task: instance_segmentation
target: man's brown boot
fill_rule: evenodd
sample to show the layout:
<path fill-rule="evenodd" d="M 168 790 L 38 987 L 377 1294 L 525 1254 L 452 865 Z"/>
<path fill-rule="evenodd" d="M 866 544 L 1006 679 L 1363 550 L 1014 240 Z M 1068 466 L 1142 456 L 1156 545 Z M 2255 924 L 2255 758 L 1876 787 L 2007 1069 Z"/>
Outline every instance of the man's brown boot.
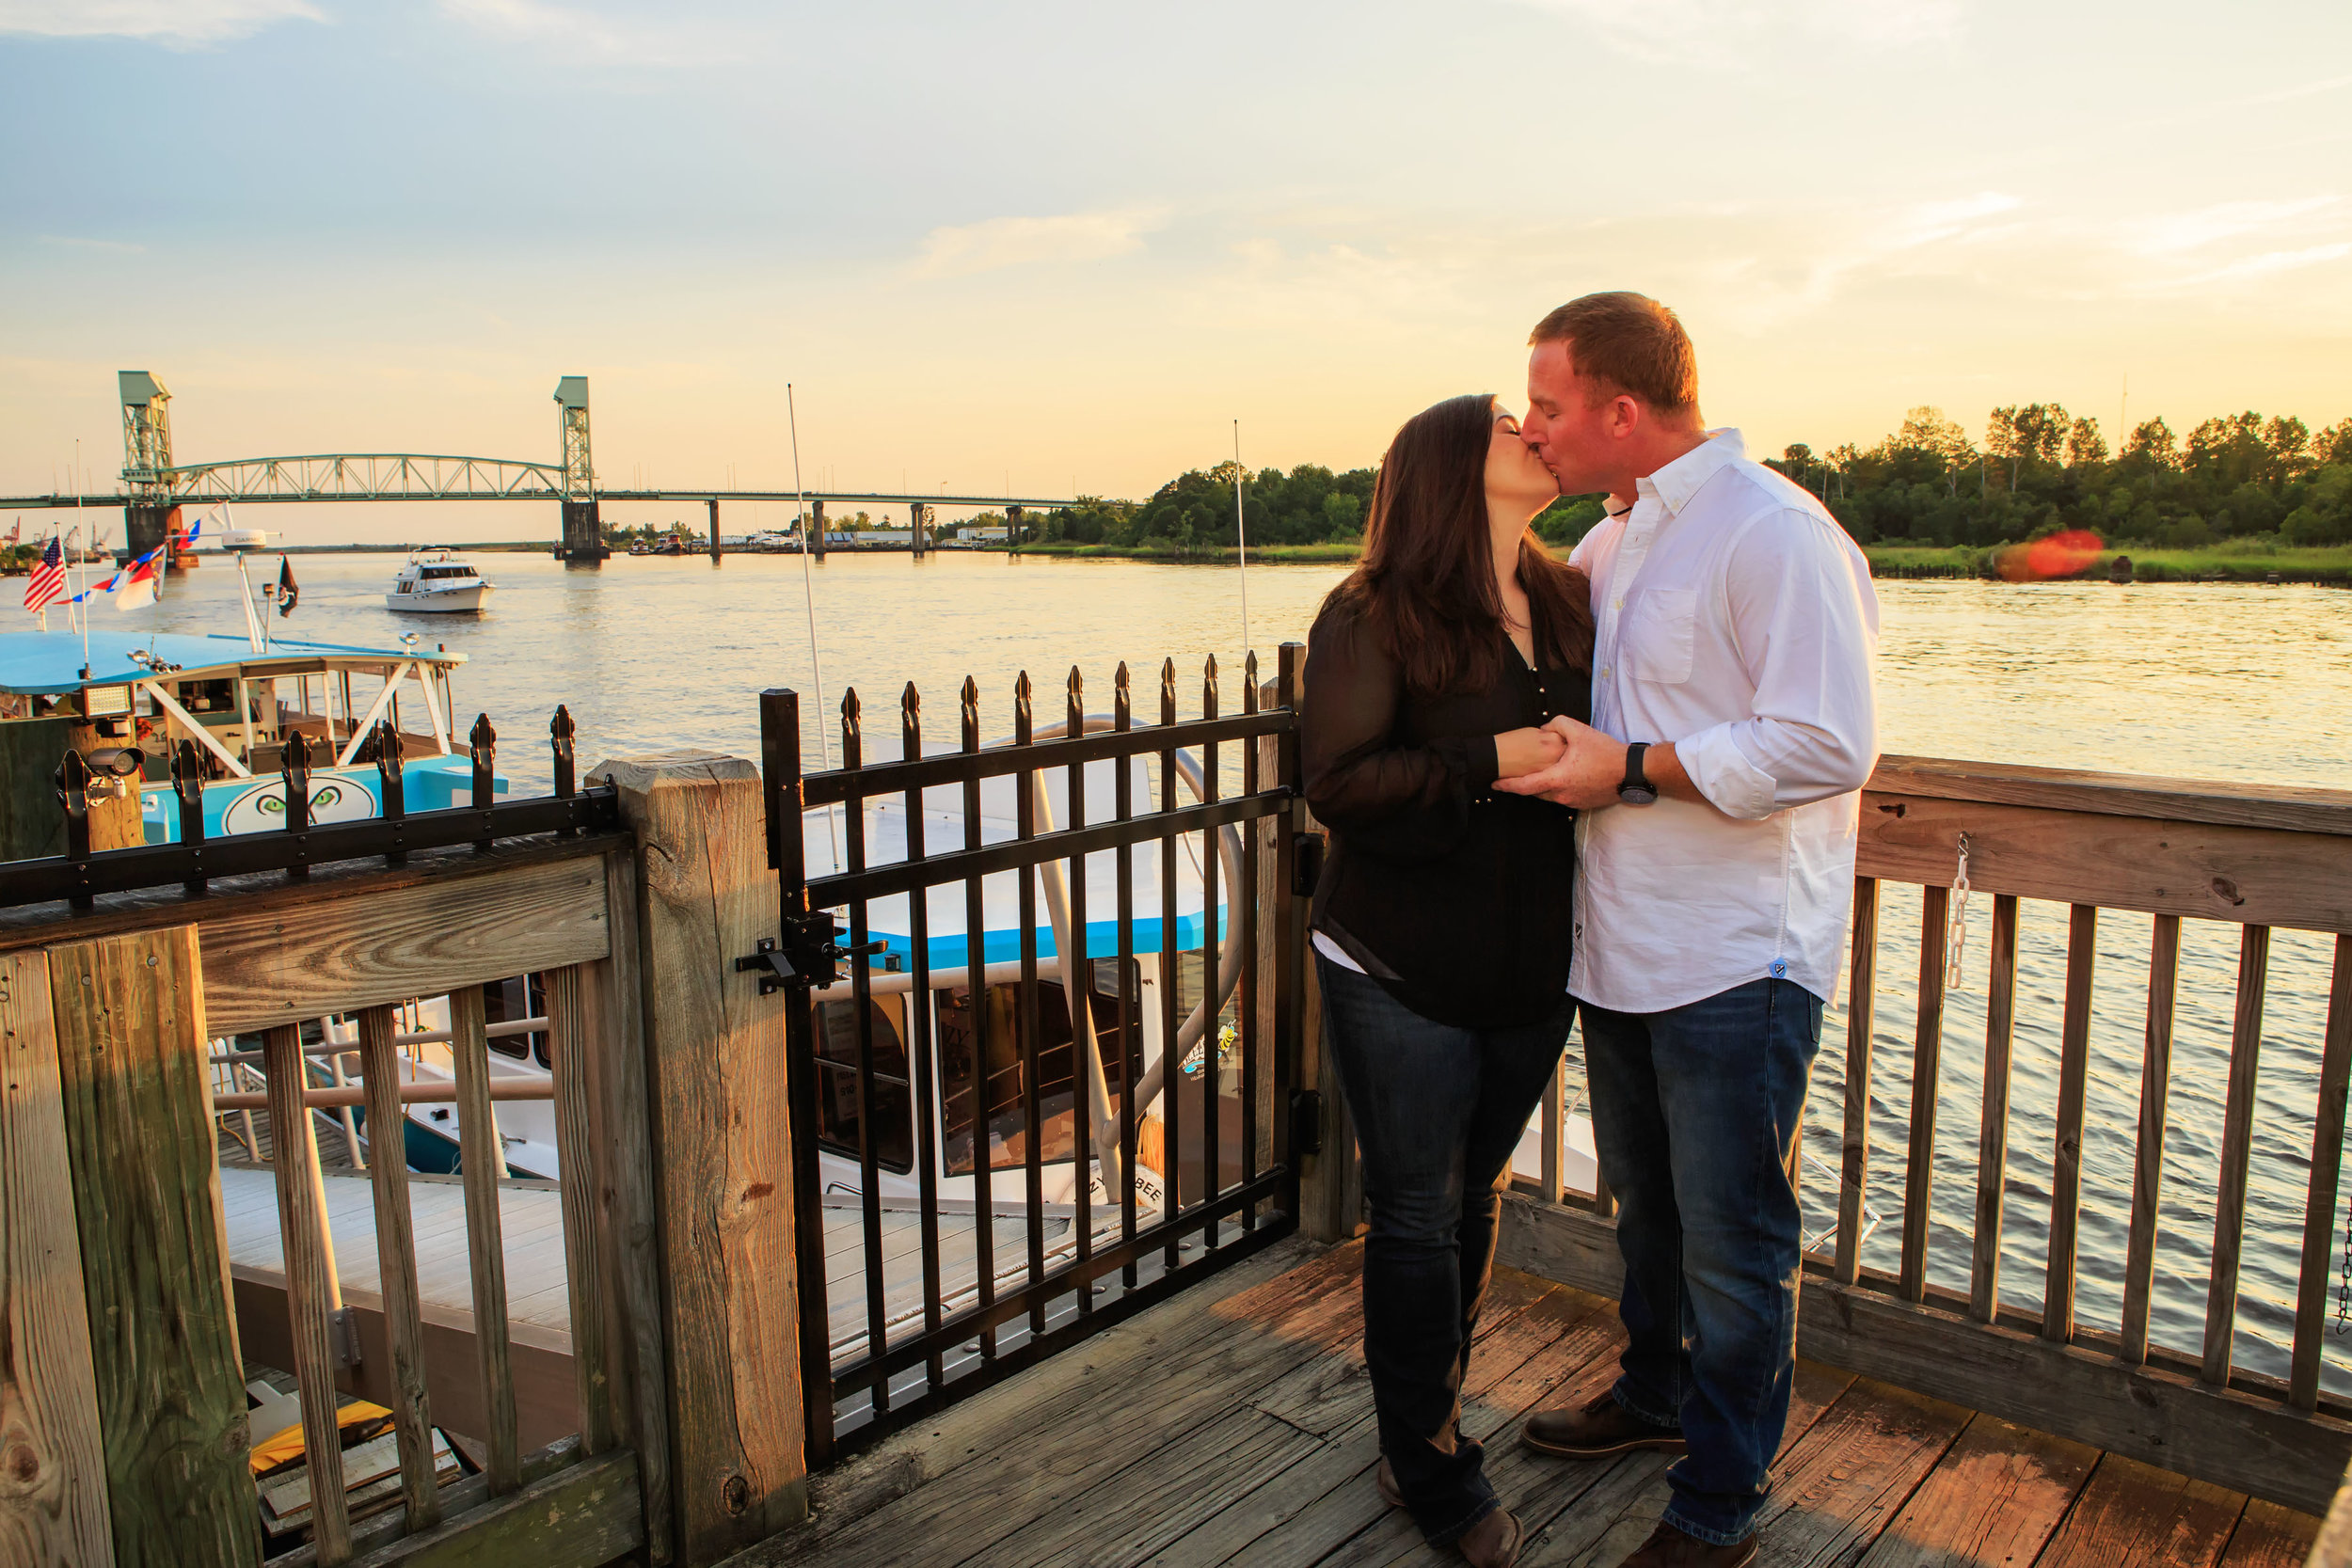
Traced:
<path fill-rule="evenodd" d="M 1455 1549 L 1474 1568 L 1511 1568 L 1518 1562 L 1524 1541 L 1524 1528 L 1513 1513 L 1499 1506 L 1486 1513 L 1453 1542 Z"/>
<path fill-rule="evenodd" d="M 1736 1544 L 1717 1544 L 1702 1542 L 1661 1521 L 1649 1538 L 1623 1561 L 1622 1568 L 1747 1568 L 1756 1561 L 1758 1548 L 1755 1532 Z"/>
<path fill-rule="evenodd" d="M 1532 1449 L 1560 1458 L 1597 1459 L 1640 1449 L 1679 1454 L 1688 1448 L 1678 1427 L 1661 1427 L 1644 1421 L 1623 1407 L 1611 1392 L 1604 1392 L 1580 1408 L 1563 1408 L 1537 1412 L 1529 1418 L 1523 1429 L 1523 1442 Z"/>
<path fill-rule="evenodd" d="M 1379 1496 L 1391 1508 L 1403 1508 L 1404 1500 L 1395 1481 L 1392 1468 L 1388 1459 L 1384 1455 L 1378 1462 L 1375 1473 L 1375 1483 Z"/>

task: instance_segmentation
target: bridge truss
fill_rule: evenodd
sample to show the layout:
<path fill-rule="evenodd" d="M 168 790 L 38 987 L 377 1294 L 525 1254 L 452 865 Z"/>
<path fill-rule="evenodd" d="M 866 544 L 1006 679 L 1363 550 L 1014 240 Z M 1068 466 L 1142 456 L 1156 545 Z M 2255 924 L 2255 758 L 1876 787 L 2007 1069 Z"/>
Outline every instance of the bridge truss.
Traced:
<path fill-rule="evenodd" d="M 564 474 L 561 466 L 523 461 L 439 454 L 326 454 L 252 459 L 177 467 L 162 471 L 157 478 L 168 489 L 169 504 L 199 504 L 220 501 L 561 500 L 564 493 Z"/>

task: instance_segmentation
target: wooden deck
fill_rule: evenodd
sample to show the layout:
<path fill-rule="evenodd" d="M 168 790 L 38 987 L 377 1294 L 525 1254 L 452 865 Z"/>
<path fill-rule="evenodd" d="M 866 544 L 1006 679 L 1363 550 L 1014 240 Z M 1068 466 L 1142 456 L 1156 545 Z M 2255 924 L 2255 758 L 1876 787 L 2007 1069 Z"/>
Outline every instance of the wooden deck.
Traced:
<path fill-rule="evenodd" d="M 1268 1568 L 1450 1562 L 1375 1495 L 1374 1410 L 1360 1354 L 1359 1249 L 1289 1243 L 896 1436 L 813 1482 L 811 1522 L 733 1559 L 729 1568 L 926 1564 L 930 1568 L 1250 1564 Z M 2141 1564 L 2291 1568 L 2305 1561 L 2318 1519 L 1822 1366 L 1804 1362 L 1763 1531 L 1762 1563 L 1901 1568 L 1966 1564 L 2091 1568 Z M 1517 1271 L 1499 1270 L 1466 1387 L 1465 1427 L 1487 1445 L 1487 1475 L 1530 1530 L 1523 1564 L 1611 1568 L 1649 1533 L 1664 1503 L 1666 1457 L 1648 1453 L 1581 1465 L 1539 1457 L 1518 1446 L 1517 1426 L 1531 1408 L 1591 1396 L 1609 1385 L 1621 1335 L 1612 1303 Z"/>

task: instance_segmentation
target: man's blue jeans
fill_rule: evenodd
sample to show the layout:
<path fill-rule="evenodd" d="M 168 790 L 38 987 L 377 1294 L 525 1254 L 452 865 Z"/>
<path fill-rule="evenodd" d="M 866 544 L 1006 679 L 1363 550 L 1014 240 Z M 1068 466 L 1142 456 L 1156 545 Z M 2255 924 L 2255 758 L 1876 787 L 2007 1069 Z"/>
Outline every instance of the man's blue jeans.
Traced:
<path fill-rule="evenodd" d="M 1483 1471 L 1483 1447 L 1459 1432 L 1460 1396 L 1474 1325 L 1492 1270 L 1500 1200 L 1512 1154 L 1556 1064 L 1576 1014 L 1574 1002 L 1564 994 L 1554 1016 L 1536 1024 L 1478 1031 L 1430 1022 L 1391 998 L 1377 981 L 1318 957 L 1326 1031 L 1360 1146 L 1369 1220 L 1363 1268 L 1365 1345 L 1381 1447 L 1415 1522 L 1434 1544 L 1452 1541 L 1497 1505 Z"/>
<path fill-rule="evenodd" d="M 1681 1426 L 1689 1452 L 1670 1468 L 1667 1522 L 1705 1543 L 1735 1544 L 1752 1531 L 1785 1427 L 1792 1385 L 1802 1234 L 1793 1169 L 1809 1070 L 1820 1042 L 1823 1003 L 1791 981 L 1764 978 L 1666 1012 L 1627 1015 L 1583 1004 L 1583 1037 L 1600 1169 L 1618 1199 L 1617 1237 L 1626 1270 L 1620 1310 L 1629 1339 L 1613 1393 L 1625 1409 L 1652 1423 Z"/>

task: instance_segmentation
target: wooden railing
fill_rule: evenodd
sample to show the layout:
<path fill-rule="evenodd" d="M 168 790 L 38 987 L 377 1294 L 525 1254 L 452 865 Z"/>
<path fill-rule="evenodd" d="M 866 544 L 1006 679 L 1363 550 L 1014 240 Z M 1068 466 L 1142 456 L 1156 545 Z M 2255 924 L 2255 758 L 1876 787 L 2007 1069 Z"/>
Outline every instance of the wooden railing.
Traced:
<path fill-rule="evenodd" d="M 1844 1062 L 1843 1154 L 1835 1249 L 1807 1262 L 1799 1320 L 1801 1354 L 2298 1509 L 2325 1512 L 2352 1453 L 2352 1406 L 2321 1395 L 2322 1352 L 2341 1240 L 2337 1209 L 2352 1048 L 2352 792 L 2249 786 L 1888 757 L 1863 796 Z M 2238 974 L 2221 1114 L 2210 1270 L 2198 1344 L 2160 1346 L 2150 1336 L 2167 1132 L 2177 1125 L 2175 1018 L 2184 919 L 2240 927 Z M 2283 1379 L 2234 1364 L 2262 1042 L 2288 1029 L 2320 1039 L 2320 1063 L 2303 1211 L 2290 1366 Z M 2004 1299 L 2002 1215 L 2017 1205 L 2010 1173 L 2021 900 L 2054 900 L 2068 907 L 2043 1292 L 2037 1303 Z M 1929 1243 L 1939 1104 L 1953 1088 L 1944 1070 L 1946 928 L 1963 835 L 1972 891 L 1992 900 L 1981 1099 L 1966 1277 L 1937 1278 Z M 1897 882 L 1923 888 L 1912 1054 L 1908 1125 L 1895 1269 L 1865 1267 L 1862 1242 L 1871 1133 L 1873 1051 L 1882 887 Z M 1554 1164 L 1539 1191 L 1508 1199 L 1504 1260 L 1613 1295 L 1621 1277 L 1607 1194 L 1561 1194 Z M 2096 942 L 2103 910 L 2153 917 L 2137 1105 L 2090 1078 Z M 2118 1320 L 2088 1324 L 2078 1309 L 2086 1124 L 2137 1126 Z M 2333 971 L 2325 1017 L 2265 1018 L 2273 927 L 2333 935 Z"/>
<path fill-rule="evenodd" d="M 775 1008 L 732 961 L 773 927 L 774 886 L 762 863 L 758 785 L 751 766 L 701 752 L 599 768 L 609 824 L 382 857 L 214 879 L 203 891 L 141 887 L 0 915 L 0 1328 L 13 1354 L 0 1359 L 0 1561 L 260 1563 L 262 1556 L 243 1362 L 294 1374 L 316 1495 L 311 1541 L 271 1564 L 495 1561 L 504 1564 L 714 1562 L 804 1512 L 793 1333 L 791 1204 Z M 313 1103 L 360 1100 L 372 1131 L 404 1127 L 398 1004 L 446 995 L 464 1194 L 462 1304 L 439 1310 L 424 1300 L 405 1159 L 369 1159 L 379 1297 L 342 1302 L 313 1126 Z M 482 984 L 529 973 L 543 976 L 557 1141 L 568 1337 L 525 1332 L 509 1308 L 499 1144 Z M 260 1034 L 281 1271 L 230 1266 L 215 1117 L 249 1107 L 211 1092 L 223 1037 Z M 384 1405 L 397 1433 L 401 1507 L 354 1523 L 345 1513 L 335 1412 L 339 1394 Z M 301 1022 L 332 1015 L 356 1021 L 358 1074 L 348 1090 L 318 1089 L 307 1074 Z M 437 1425 L 480 1441 L 482 1474 L 436 1485 L 430 1441 Z"/>

